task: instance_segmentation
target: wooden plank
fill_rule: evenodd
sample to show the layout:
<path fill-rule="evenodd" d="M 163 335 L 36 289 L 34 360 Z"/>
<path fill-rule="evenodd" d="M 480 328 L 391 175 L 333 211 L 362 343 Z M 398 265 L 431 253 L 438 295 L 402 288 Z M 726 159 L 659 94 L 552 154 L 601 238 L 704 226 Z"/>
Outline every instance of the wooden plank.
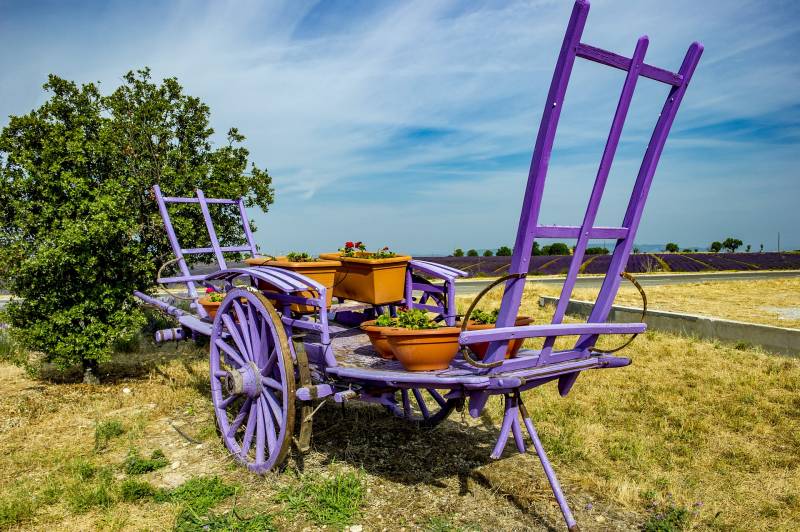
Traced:
<path fill-rule="evenodd" d="M 577 45 L 576 56 L 622 70 L 627 71 L 630 69 L 631 59 L 606 50 L 583 43 Z M 679 86 L 683 84 L 684 79 L 682 75 L 657 67 L 645 63 L 641 65 L 639 75 L 667 84 L 674 86 Z"/>

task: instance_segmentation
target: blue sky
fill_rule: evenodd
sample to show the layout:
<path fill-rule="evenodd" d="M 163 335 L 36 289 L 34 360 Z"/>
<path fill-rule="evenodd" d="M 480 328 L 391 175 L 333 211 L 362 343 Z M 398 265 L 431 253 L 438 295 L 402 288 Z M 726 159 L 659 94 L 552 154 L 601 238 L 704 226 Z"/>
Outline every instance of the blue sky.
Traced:
<path fill-rule="evenodd" d="M 252 159 L 272 173 L 278 198 L 268 214 L 254 213 L 264 251 L 332 250 L 348 239 L 415 253 L 446 253 L 456 247 L 492 248 L 513 243 L 531 151 L 557 53 L 571 7 L 570 1 L 471 2 L 425 1 L 356 1 L 287 2 L 0 2 L 0 117 L 26 113 L 45 99 L 40 87 L 49 72 L 82 82 L 97 81 L 110 92 L 127 70 L 149 65 L 157 78 L 176 75 L 187 91 L 210 104 L 213 125 L 221 135 L 233 125 L 246 135 Z M 661 159 L 637 242 L 701 247 L 730 235 L 773 250 L 780 231 L 783 247 L 800 248 L 800 64 L 798 60 L 800 4 L 796 2 L 595 0 L 582 41 L 630 56 L 638 35 L 650 35 L 647 63 L 676 70 L 689 43 L 698 39 L 707 47 Z M 574 225 L 582 215 L 624 74 L 580 59 L 571 80 L 550 168 L 541 223 Z M 641 79 L 599 216 L 598 225 L 616 225 L 667 87 Z"/>

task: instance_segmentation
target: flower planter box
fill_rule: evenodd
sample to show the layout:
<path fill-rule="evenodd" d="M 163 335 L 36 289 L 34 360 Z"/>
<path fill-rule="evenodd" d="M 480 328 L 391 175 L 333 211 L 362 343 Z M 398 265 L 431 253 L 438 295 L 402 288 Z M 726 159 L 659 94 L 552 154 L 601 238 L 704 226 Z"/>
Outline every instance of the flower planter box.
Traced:
<path fill-rule="evenodd" d="M 222 302 L 223 301 L 216 302 L 212 301 L 206 296 L 198 299 L 197 301 L 204 309 L 208 315 L 210 320 L 214 320 L 217 312 Z"/>
<path fill-rule="evenodd" d="M 404 298 L 405 276 L 407 266 L 412 257 L 408 256 L 398 256 L 380 259 L 372 259 L 342 256 L 338 253 L 319 254 L 322 259 L 341 262 L 341 267 L 337 270 L 333 287 L 333 296 L 375 305 L 379 305 L 398 302 Z"/>
<path fill-rule="evenodd" d="M 381 358 L 388 359 L 395 359 L 393 352 L 385 332 L 389 327 L 375 325 L 376 320 L 369 320 L 360 325 L 361 329 L 367 334 L 375 350 Z"/>
<path fill-rule="evenodd" d="M 459 338 L 461 330 L 457 327 L 442 327 L 434 329 L 421 329 L 417 330 L 404 328 L 386 327 L 384 331 L 394 355 L 407 371 L 427 371 L 447 369 L 459 350 Z"/>
<path fill-rule="evenodd" d="M 484 358 L 488 350 L 489 342 L 482 342 L 467 345 L 480 361 Z M 505 359 L 514 358 L 519 350 L 522 346 L 524 339 L 515 339 L 508 342 Z M 497 324 L 479 324 L 470 320 L 467 326 L 467 331 L 480 330 L 494 329 Z M 526 326 L 533 322 L 532 318 L 525 316 L 518 316 L 515 322 L 515 326 Z"/>
<path fill-rule="evenodd" d="M 333 295 L 333 289 L 336 273 L 341 264 L 338 260 L 325 260 L 298 262 L 289 261 L 281 257 L 274 260 L 263 257 L 245 259 L 246 263 L 251 266 L 271 266 L 294 271 L 318 282 L 326 287 L 326 305 L 330 307 Z M 295 303 L 291 305 L 291 311 L 304 314 L 313 313 L 318 309 L 314 306 Z M 315 289 L 294 294 L 301 297 L 310 298 L 315 298 L 319 296 Z M 259 290 L 276 291 L 275 287 L 269 283 L 259 280 L 258 285 Z"/>

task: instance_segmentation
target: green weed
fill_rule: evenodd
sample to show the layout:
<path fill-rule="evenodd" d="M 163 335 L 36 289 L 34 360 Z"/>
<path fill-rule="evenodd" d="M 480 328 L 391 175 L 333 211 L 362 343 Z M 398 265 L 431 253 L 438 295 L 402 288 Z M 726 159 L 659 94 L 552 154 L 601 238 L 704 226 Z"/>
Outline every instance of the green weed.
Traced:
<path fill-rule="evenodd" d="M 68 504 L 74 513 L 83 513 L 94 507 L 100 507 L 107 508 L 111 506 L 115 503 L 113 481 L 110 469 L 98 469 L 94 474 L 91 481 L 86 481 L 80 480 L 69 487 L 66 491 L 66 496 Z"/>
<path fill-rule="evenodd" d="M 30 519 L 33 515 L 35 511 L 34 501 L 26 493 L 21 492 L 5 495 L 0 498 L 0 528 L 5 528 L 20 524 Z"/>
<path fill-rule="evenodd" d="M 130 478 L 124 480 L 119 487 L 120 499 L 126 502 L 133 502 L 147 498 L 154 498 L 161 492 L 148 482 Z"/>
<path fill-rule="evenodd" d="M 203 532 L 207 531 L 244 532 L 266 532 L 278 530 L 269 514 L 259 514 L 249 517 L 241 517 L 235 509 L 219 515 L 211 513 L 206 519 L 187 511 L 182 512 L 176 521 L 175 530 L 179 532 Z"/>
<path fill-rule="evenodd" d="M 121 435 L 125 432 L 124 425 L 119 421 L 114 419 L 97 423 L 95 430 L 95 452 L 106 448 L 110 440 Z"/>
<path fill-rule="evenodd" d="M 235 494 L 239 490 L 238 486 L 225 483 L 221 478 L 214 477 L 197 477 L 187 480 L 184 484 L 161 496 L 156 498 L 158 500 L 164 498 L 169 501 L 183 504 L 189 510 L 198 515 L 203 515 L 211 508 L 223 500 Z"/>
<path fill-rule="evenodd" d="M 126 473 L 130 475 L 138 475 L 148 473 L 164 467 L 168 464 L 168 460 L 160 449 L 152 451 L 150 458 L 144 458 L 140 456 L 136 450 L 131 450 L 123 465 Z"/>
<path fill-rule="evenodd" d="M 278 494 L 278 500 L 287 503 L 289 510 L 294 512 L 303 511 L 316 525 L 324 525 L 342 528 L 350 524 L 359 515 L 366 490 L 361 476 L 354 473 L 342 473 L 328 479 L 315 479 L 302 476 L 300 486 L 292 486 L 282 489 Z"/>

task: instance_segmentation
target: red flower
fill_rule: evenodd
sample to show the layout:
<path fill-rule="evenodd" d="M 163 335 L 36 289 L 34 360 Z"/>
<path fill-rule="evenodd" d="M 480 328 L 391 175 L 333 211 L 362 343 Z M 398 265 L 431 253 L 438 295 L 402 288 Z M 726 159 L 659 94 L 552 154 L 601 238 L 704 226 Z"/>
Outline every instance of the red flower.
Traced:
<path fill-rule="evenodd" d="M 215 292 L 214 288 L 210 287 L 206 287 L 205 293 L 213 293 Z"/>
<path fill-rule="evenodd" d="M 359 241 L 355 243 L 355 247 L 359 247 L 359 249 L 362 245 L 362 243 L 363 242 Z"/>
<path fill-rule="evenodd" d="M 353 242 L 351 241 L 349 241 L 345 243 L 345 247 L 348 248 L 353 248 L 354 246 Z"/>

